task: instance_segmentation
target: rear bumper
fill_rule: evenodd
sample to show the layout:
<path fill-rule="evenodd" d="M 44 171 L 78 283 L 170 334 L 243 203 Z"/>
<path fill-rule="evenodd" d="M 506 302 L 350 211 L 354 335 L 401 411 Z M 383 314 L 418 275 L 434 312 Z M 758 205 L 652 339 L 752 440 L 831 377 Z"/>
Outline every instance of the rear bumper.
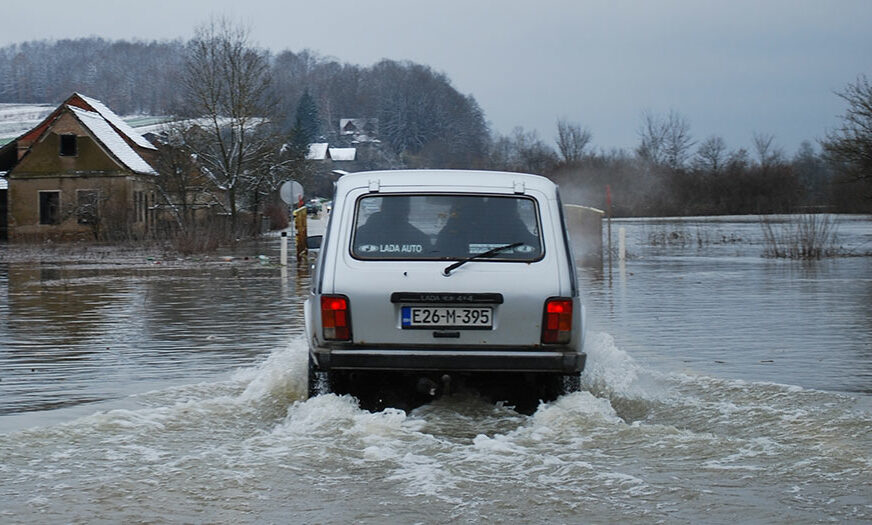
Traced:
<path fill-rule="evenodd" d="M 353 349 L 323 350 L 319 349 L 312 352 L 318 367 L 321 371 L 338 370 L 405 371 L 504 372 L 544 372 L 568 374 L 580 373 L 584 369 L 586 358 L 585 353 L 541 350 L 523 351 L 442 350 Z"/>

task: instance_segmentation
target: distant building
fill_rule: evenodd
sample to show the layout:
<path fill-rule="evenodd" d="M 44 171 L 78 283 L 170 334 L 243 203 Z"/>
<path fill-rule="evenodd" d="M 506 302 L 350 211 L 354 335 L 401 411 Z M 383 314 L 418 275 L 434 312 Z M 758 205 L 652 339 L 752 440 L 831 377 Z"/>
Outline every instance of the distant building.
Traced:
<path fill-rule="evenodd" d="M 328 149 L 328 143 L 313 143 L 309 145 L 309 149 L 306 158 L 308 160 L 320 160 L 322 161 L 327 159 Z"/>
<path fill-rule="evenodd" d="M 313 191 L 317 194 L 328 195 L 337 176 L 343 172 L 351 172 L 386 168 L 396 166 L 391 161 L 391 156 L 383 151 L 381 142 L 378 138 L 378 128 L 379 120 L 375 118 L 344 118 L 339 120 L 338 134 L 335 127 L 328 135 L 330 141 L 309 143 L 306 159 L 312 161 L 316 176 L 317 186 Z"/>
<path fill-rule="evenodd" d="M 341 137 L 357 142 L 370 142 L 377 141 L 378 133 L 378 118 L 345 118 L 340 120 L 339 125 L 339 133 Z"/>
<path fill-rule="evenodd" d="M 357 148 L 351 147 L 329 147 L 329 143 L 310 143 L 306 158 L 307 160 L 322 161 L 328 161 L 341 162 L 354 161 L 356 157 Z"/>
<path fill-rule="evenodd" d="M 66 100 L 38 125 L 0 148 L 0 172 L 6 172 L 8 206 L 4 217 L 8 226 L 8 239 L 17 240 L 49 238 L 59 240 L 95 237 L 108 228 L 114 228 L 132 235 L 144 234 L 151 226 L 155 201 L 152 181 L 157 174 L 151 163 L 157 148 L 98 100 L 76 93 Z"/>
<path fill-rule="evenodd" d="M 356 157 L 356 148 L 351 147 L 349 148 L 329 148 L 329 155 L 331 160 L 340 162 L 347 161 L 354 161 Z"/>

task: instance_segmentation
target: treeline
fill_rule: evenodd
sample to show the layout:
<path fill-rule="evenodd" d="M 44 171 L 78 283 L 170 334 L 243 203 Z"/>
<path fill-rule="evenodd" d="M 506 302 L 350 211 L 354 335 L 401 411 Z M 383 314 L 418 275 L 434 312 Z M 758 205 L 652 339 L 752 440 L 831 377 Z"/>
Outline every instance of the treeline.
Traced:
<path fill-rule="evenodd" d="M 184 59 L 185 45 L 182 41 L 149 42 L 107 41 L 101 38 L 32 41 L 0 48 L 0 103 L 57 103 L 76 91 L 100 99 L 119 114 L 166 114 L 178 101 L 177 75 Z"/>
<path fill-rule="evenodd" d="M 518 128 L 512 135 L 498 138 L 491 153 L 490 165 L 494 168 L 545 174 L 559 183 L 565 200 L 607 209 L 606 187 L 610 188 L 613 214 L 617 216 L 671 216 L 816 212 L 872 213 L 872 179 L 851 174 L 827 150 L 832 141 L 817 145 L 805 140 L 792 156 L 777 146 L 773 135 L 755 134 L 750 138 L 751 149 L 741 148 L 729 149 L 721 136 L 711 136 L 699 141 L 692 137 L 688 122 L 674 111 L 668 116 L 644 115 L 639 130 L 639 145 L 632 151 L 618 149 L 598 151 L 591 146 L 592 133 L 577 124 L 559 122 L 557 128 L 557 149 L 553 148 L 534 133 Z"/>
<path fill-rule="evenodd" d="M 792 156 L 778 146 L 776 137 L 758 133 L 749 138 L 749 148 L 730 148 L 721 137 L 694 138 L 687 120 L 675 111 L 665 115 L 643 114 L 638 129 L 639 143 L 632 151 L 596 149 L 592 143 L 594 133 L 575 122 L 558 121 L 553 142 L 521 128 L 505 136 L 492 132 L 478 103 L 472 96 L 459 93 L 446 76 L 420 64 L 384 60 L 370 67 L 346 64 L 306 51 L 262 52 L 268 62 L 273 114 L 267 115 L 291 141 L 337 140 L 339 119 L 377 117 L 381 152 L 366 168 L 477 168 L 540 173 L 559 181 L 566 200 L 605 208 L 605 187 L 611 187 L 614 215 L 746 214 L 809 210 L 872 212 L 872 193 L 866 167 L 846 169 L 845 155 L 833 155 L 836 136 L 821 146 L 807 141 Z M 190 116 L 191 107 L 179 87 L 193 41 L 133 42 L 86 39 L 29 42 L 0 48 L 0 102 L 57 103 L 75 90 L 100 99 L 120 114 L 144 113 Z M 862 139 L 859 159 L 870 157 L 865 151 Z"/>
<path fill-rule="evenodd" d="M 379 118 L 378 136 L 391 155 L 385 162 L 412 166 L 435 165 L 450 167 L 478 165 L 487 157 L 489 133 L 482 110 L 473 97 L 459 93 L 445 75 L 419 64 L 384 60 L 370 67 L 346 64 L 306 51 L 298 53 L 284 51 L 277 54 L 267 53 L 276 115 L 266 115 L 289 134 L 297 121 L 296 111 L 303 93 L 308 91 L 316 102 L 318 124 L 311 138 L 328 140 L 338 132 L 339 118 Z M 98 37 L 70 40 L 28 42 L 0 48 L 0 102 L 31 103 L 57 103 L 75 90 L 100 99 L 119 114 L 170 114 L 188 116 L 189 107 L 179 87 L 190 42 L 142 42 L 108 41 Z"/>

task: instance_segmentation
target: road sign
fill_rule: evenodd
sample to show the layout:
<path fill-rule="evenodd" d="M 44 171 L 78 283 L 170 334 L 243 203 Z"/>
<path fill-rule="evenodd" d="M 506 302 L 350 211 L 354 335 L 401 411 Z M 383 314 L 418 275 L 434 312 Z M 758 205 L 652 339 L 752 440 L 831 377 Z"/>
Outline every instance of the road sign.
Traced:
<path fill-rule="evenodd" d="M 283 183 L 280 188 L 280 197 L 286 204 L 293 205 L 297 204 L 302 199 L 303 193 L 303 188 L 301 184 L 295 181 L 291 180 Z"/>

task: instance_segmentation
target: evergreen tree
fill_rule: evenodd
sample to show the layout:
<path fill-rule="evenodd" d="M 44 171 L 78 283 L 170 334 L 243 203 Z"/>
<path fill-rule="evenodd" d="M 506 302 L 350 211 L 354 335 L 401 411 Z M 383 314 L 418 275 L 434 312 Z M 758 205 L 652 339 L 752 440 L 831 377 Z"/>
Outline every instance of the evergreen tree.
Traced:
<path fill-rule="evenodd" d="M 321 128 L 318 109 L 314 99 L 307 89 L 300 98 L 296 110 L 295 124 L 292 131 L 293 135 L 293 140 L 296 146 L 302 148 L 308 148 L 308 144 L 318 141 L 321 137 Z"/>

